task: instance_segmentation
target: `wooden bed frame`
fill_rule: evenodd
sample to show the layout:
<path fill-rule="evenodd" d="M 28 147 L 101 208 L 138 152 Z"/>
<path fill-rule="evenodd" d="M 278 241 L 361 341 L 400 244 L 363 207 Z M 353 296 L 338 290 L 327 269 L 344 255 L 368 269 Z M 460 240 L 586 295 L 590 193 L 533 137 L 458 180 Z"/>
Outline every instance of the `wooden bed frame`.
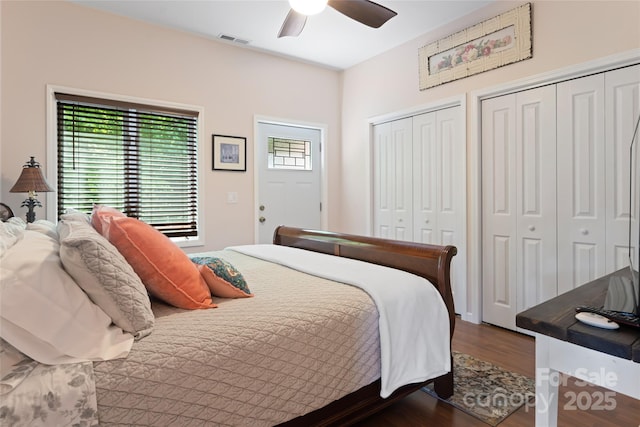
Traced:
<path fill-rule="evenodd" d="M 360 260 L 406 271 L 428 279 L 438 290 L 442 296 L 449 313 L 450 335 L 454 336 L 455 314 L 450 279 L 450 263 L 457 250 L 455 246 L 439 246 L 330 232 L 310 230 L 281 226 L 274 231 L 274 244 L 288 246 Z M 279 425 L 284 427 L 303 426 L 342 426 L 349 425 L 361 420 L 430 383 L 434 382 L 435 391 L 442 398 L 450 397 L 453 393 L 453 360 L 452 372 L 422 383 L 410 384 L 399 389 L 386 399 L 380 398 L 380 379 L 324 407 Z"/>

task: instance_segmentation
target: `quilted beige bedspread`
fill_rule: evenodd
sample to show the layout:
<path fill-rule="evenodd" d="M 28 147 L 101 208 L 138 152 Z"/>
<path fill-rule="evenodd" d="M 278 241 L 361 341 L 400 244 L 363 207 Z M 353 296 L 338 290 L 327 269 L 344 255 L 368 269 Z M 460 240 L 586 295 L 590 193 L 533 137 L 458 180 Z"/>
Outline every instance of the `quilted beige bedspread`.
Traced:
<path fill-rule="evenodd" d="M 216 300 L 218 309 L 187 311 L 156 303 L 152 306 L 157 319 L 152 334 L 135 343 L 128 358 L 94 364 L 100 425 L 196 426 L 271 426 L 317 409 L 376 380 L 380 375 L 380 352 L 377 309 L 369 296 L 358 288 L 315 277 L 231 251 L 220 251 L 207 255 L 223 257 L 241 271 L 255 297 L 251 298 Z"/>

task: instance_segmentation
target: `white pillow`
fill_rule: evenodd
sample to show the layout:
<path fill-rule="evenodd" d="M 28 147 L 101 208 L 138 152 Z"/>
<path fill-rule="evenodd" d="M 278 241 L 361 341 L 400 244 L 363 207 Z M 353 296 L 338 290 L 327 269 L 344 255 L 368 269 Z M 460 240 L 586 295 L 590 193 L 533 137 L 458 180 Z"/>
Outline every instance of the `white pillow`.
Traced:
<path fill-rule="evenodd" d="M 112 324 L 110 317 L 94 304 L 63 268 L 59 256 L 59 245 L 57 241 L 45 234 L 25 229 L 22 239 L 7 251 L 0 269 L 0 320 L 2 324 L 0 335 L 13 346 L 35 360 L 45 364 L 68 363 L 93 360 L 104 360 L 126 357 L 133 343 L 133 336 Z"/>
<path fill-rule="evenodd" d="M 117 249 L 105 238 L 98 233 L 89 222 L 82 219 L 63 219 L 58 224 L 60 240 L 60 255 L 64 268 L 75 280 L 78 285 L 89 295 L 90 299 L 109 315 L 115 324 L 139 339 L 151 333 L 154 323 L 154 316 L 146 289 L 138 276 Z"/>
<path fill-rule="evenodd" d="M 11 247 L 21 238 L 26 226 L 25 221 L 18 217 L 13 217 L 5 222 L 0 222 L 0 259 L 4 256 L 6 252 Z"/>
<path fill-rule="evenodd" d="M 64 214 L 61 215 L 60 219 L 63 220 L 76 221 L 85 222 L 90 224 L 90 215 L 74 209 L 70 208 L 66 209 Z"/>
<path fill-rule="evenodd" d="M 27 230 L 31 230 L 46 234 L 52 238 L 58 239 L 57 227 L 53 222 L 46 220 L 37 220 L 31 223 L 27 223 L 26 228 Z"/>

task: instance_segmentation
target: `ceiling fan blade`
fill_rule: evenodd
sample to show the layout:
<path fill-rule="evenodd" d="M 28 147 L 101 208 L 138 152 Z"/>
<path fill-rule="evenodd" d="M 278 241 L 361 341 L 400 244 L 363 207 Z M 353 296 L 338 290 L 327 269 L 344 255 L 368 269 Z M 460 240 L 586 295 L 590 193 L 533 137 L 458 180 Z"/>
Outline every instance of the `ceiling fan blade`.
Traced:
<path fill-rule="evenodd" d="M 374 28 L 378 28 L 390 19 L 398 14 L 394 11 L 383 6 L 368 0 L 329 0 L 328 5 L 343 14 L 361 23 Z"/>
<path fill-rule="evenodd" d="M 286 17 L 278 34 L 278 38 L 289 36 L 294 37 L 298 36 L 302 31 L 306 23 L 307 17 L 297 12 L 292 9 L 291 8 Z"/>

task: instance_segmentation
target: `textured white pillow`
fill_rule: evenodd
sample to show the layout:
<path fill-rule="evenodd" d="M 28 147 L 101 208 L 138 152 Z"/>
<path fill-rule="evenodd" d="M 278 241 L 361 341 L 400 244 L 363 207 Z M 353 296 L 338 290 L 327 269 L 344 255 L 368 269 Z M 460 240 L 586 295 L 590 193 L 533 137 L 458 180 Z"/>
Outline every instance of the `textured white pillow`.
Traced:
<path fill-rule="evenodd" d="M 9 343 L 33 359 L 45 364 L 67 363 L 92 360 L 104 360 L 126 357 L 133 343 L 133 337 L 112 323 L 110 317 L 94 304 L 63 268 L 60 260 L 58 242 L 45 234 L 30 230 L 25 230 L 21 239 L 7 251 L 0 269 L 0 320 L 2 324 L 0 335 Z"/>
<path fill-rule="evenodd" d="M 154 323 L 154 317 L 147 291 L 140 279 L 125 259 L 113 245 L 96 231 L 91 224 L 84 220 L 64 219 L 57 224 L 60 237 L 60 256 L 64 267 L 82 289 L 88 294 L 92 301 L 105 311 L 111 318 L 115 324 L 139 339 L 151 333 Z"/>

